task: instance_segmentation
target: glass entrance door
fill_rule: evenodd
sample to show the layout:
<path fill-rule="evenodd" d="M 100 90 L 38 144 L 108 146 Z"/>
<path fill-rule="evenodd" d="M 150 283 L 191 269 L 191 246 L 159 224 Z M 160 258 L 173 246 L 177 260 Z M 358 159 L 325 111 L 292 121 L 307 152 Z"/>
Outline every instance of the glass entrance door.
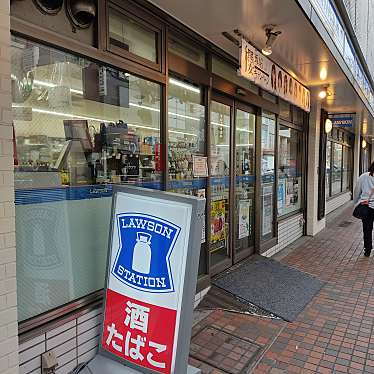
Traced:
<path fill-rule="evenodd" d="M 211 102 L 210 123 L 210 171 L 209 175 L 210 181 L 210 265 L 212 275 L 221 272 L 235 263 L 250 255 L 254 250 L 255 231 L 254 227 L 255 217 L 254 211 L 255 201 L 255 129 L 256 117 L 254 109 L 228 98 L 214 95 Z"/>
<path fill-rule="evenodd" d="M 235 210 L 234 214 L 235 226 L 235 233 L 234 242 L 235 249 L 234 262 L 239 261 L 253 252 L 254 246 L 254 219 L 255 191 L 255 130 L 256 114 L 249 108 L 244 108 L 237 104 L 235 114 Z"/>
<path fill-rule="evenodd" d="M 211 188 L 210 199 L 210 264 L 213 273 L 217 273 L 232 265 L 232 261 L 230 241 L 230 165 L 231 158 L 230 155 L 232 111 L 232 106 L 216 101 L 211 101 L 210 124 L 210 184 Z"/>

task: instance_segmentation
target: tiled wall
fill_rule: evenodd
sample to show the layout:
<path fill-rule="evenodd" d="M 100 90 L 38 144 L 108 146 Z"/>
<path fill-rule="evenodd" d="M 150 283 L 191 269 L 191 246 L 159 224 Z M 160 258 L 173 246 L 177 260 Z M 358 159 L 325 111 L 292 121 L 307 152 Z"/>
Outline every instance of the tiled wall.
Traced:
<path fill-rule="evenodd" d="M 41 356 L 44 352 L 52 350 L 55 352 L 58 363 L 56 374 L 67 374 L 72 370 L 80 363 L 85 362 L 93 358 L 97 350 L 100 331 L 100 326 L 102 315 L 102 309 L 100 308 L 89 312 L 81 316 L 63 324 L 43 334 L 21 343 L 19 348 L 20 374 L 41 374 Z"/>
<path fill-rule="evenodd" d="M 19 348 L 20 352 L 19 356 L 20 364 L 20 374 L 42 374 L 41 367 L 41 355 L 45 352 L 51 350 L 55 352 L 58 363 L 56 374 L 67 374 L 79 364 L 88 361 L 95 356 L 97 351 L 100 332 L 100 325 L 102 317 L 102 309 L 98 308 L 70 321 L 66 322 L 59 326 L 40 335 L 21 343 Z M 195 308 L 209 289 L 208 288 L 195 295 Z"/>
<path fill-rule="evenodd" d="M 13 149 L 13 134 L 11 114 L 11 91 L 10 68 L 10 33 L 9 0 L 0 0 L 0 373 L 9 374 L 18 373 L 18 335 L 17 312 L 16 275 L 15 220 L 14 194 Z"/>
<path fill-rule="evenodd" d="M 292 243 L 299 238 L 303 236 L 304 221 L 303 220 L 303 214 L 298 214 L 282 221 L 278 225 L 278 244 L 262 254 L 263 256 L 270 257 L 274 255 L 284 248 Z"/>
<path fill-rule="evenodd" d="M 347 193 L 339 195 L 337 197 L 327 201 L 326 204 L 326 214 L 328 214 L 340 207 L 346 203 L 351 200 L 351 192 L 347 192 Z"/>

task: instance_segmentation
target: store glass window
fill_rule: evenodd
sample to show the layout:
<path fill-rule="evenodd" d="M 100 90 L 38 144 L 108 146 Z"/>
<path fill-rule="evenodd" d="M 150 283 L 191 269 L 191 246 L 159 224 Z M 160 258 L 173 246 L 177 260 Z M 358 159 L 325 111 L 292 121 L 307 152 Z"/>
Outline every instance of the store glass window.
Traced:
<path fill-rule="evenodd" d="M 195 44 L 188 41 L 184 39 L 179 36 L 173 35 L 169 35 L 168 44 L 168 48 L 169 52 L 181 57 L 186 60 L 195 64 L 203 68 L 206 68 L 205 50 Z"/>
<path fill-rule="evenodd" d="M 281 99 L 279 99 L 279 108 L 280 110 L 279 117 L 290 122 L 292 121 L 291 114 L 291 104 Z"/>
<path fill-rule="evenodd" d="M 231 114 L 231 107 L 227 105 L 214 101 L 211 102 L 210 140 L 211 144 L 210 155 L 211 196 L 210 238 L 211 260 L 211 266 L 216 265 L 229 257 L 229 197 L 230 185 L 229 181 L 230 169 L 230 136 Z"/>
<path fill-rule="evenodd" d="M 274 202 L 275 179 L 275 141 L 276 127 L 275 116 L 270 113 L 264 112 L 262 116 L 261 135 L 261 234 L 263 241 L 274 237 Z"/>
<path fill-rule="evenodd" d="M 149 26 L 146 26 L 143 21 L 137 20 L 121 12 L 109 7 L 109 44 L 118 48 L 152 62 L 157 63 L 158 61 L 158 33 Z"/>
<path fill-rule="evenodd" d="M 343 146 L 340 144 L 336 143 L 332 143 L 332 159 L 331 182 L 331 192 L 332 196 L 341 192 L 342 190 L 342 160 Z"/>
<path fill-rule="evenodd" d="M 255 193 L 255 124 L 256 118 L 255 114 L 242 110 L 236 109 L 235 126 L 236 174 L 236 187 L 235 191 L 236 201 L 235 211 L 237 231 L 236 234 L 236 251 L 239 252 L 253 246 L 254 242 L 254 219 Z"/>
<path fill-rule="evenodd" d="M 11 49 L 12 69 L 12 100 L 16 150 L 15 157 L 15 180 L 18 303 L 18 319 L 22 321 L 75 300 L 102 288 L 104 283 L 112 185 L 122 183 L 157 189 L 162 188 L 160 132 L 160 85 L 64 52 L 13 36 Z"/>
<path fill-rule="evenodd" d="M 351 165 L 351 156 L 352 158 L 351 152 L 351 148 L 344 145 L 343 150 L 343 181 L 342 190 L 343 192 L 349 190 L 351 187 L 351 180 L 352 176 Z"/>
<path fill-rule="evenodd" d="M 278 217 L 296 211 L 300 210 L 301 206 L 302 177 L 301 174 L 301 153 L 302 135 L 300 131 L 290 128 L 286 126 L 280 125 L 279 129 L 278 152 Z"/>
<path fill-rule="evenodd" d="M 168 167 L 169 173 L 168 190 L 172 192 L 201 197 L 206 198 L 206 188 L 208 173 L 208 166 L 206 154 L 205 139 L 205 107 L 203 104 L 203 90 L 199 87 L 175 78 L 170 78 L 168 92 L 169 96 L 168 101 Z M 206 274 L 206 257 L 205 242 L 206 230 L 204 221 L 204 225 L 202 228 L 202 244 L 199 268 L 199 274 Z"/>
<path fill-rule="evenodd" d="M 330 192 L 331 174 L 331 155 L 332 155 L 331 151 L 332 147 L 332 143 L 331 141 L 327 141 L 326 150 L 326 160 L 325 187 L 325 194 L 326 198 L 330 197 Z"/>

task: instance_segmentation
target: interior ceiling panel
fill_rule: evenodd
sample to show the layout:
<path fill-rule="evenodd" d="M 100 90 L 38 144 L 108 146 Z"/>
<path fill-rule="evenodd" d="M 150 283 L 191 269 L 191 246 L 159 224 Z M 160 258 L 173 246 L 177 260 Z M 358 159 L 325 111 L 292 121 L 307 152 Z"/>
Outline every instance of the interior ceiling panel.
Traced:
<path fill-rule="evenodd" d="M 149 0 L 154 4 L 202 36 L 221 48 L 237 59 L 240 51 L 237 46 L 221 34 L 227 32 L 234 36 L 234 29 L 239 29 L 253 45 L 260 49 L 264 46 L 266 39 L 264 26 L 270 24 L 275 25 L 275 29 L 282 32 L 274 44 L 271 59 L 297 77 L 304 84 L 310 88 L 314 88 L 315 94 L 327 84 L 332 94 L 326 101 L 326 109 L 332 112 L 358 112 L 363 110 L 363 104 L 326 46 L 297 4 L 295 0 L 190 0 L 186 2 L 171 0 Z M 327 78 L 324 82 L 320 77 L 320 71 L 323 67 L 327 69 Z"/>

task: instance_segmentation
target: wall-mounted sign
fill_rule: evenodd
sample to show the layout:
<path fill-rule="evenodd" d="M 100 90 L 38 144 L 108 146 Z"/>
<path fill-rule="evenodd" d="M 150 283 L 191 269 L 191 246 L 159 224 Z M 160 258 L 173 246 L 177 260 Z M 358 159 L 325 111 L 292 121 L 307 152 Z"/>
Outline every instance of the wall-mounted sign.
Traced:
<path fill-rule="evenodd" d="M 128 187 L 114 187 L 112 216 L 105 296 L 105 306 L 99 357 L 103 355 L 121 362 L 127 367 L 133 368 L 142 373 L 157 373 L 172 374 L 187 373 L 189 346 L 192 322 L 193 305 L 201 240 L 201 229 L 205 203 L 204 199 Z M 189 368 L 188 373 L 200 372 Z"/>
<path fill-rule="evenodd" d="M 353 127 L 353 117 L 351 116 L 347 116 L 343 117 L 330 117 L 333 127 L 344 127 L 349 128 Z"/>
<path fill-rule="evenodd" d="M 250 80 L 262 88 L 270 92 L 299 107 L 308 112 L 310 111 L 310 91 L 296 80 L 289 74 L 274 63 L 245 40 L 242 38 L 240 52 L 240 67 L 238 71 L 240 75 Z"/>

